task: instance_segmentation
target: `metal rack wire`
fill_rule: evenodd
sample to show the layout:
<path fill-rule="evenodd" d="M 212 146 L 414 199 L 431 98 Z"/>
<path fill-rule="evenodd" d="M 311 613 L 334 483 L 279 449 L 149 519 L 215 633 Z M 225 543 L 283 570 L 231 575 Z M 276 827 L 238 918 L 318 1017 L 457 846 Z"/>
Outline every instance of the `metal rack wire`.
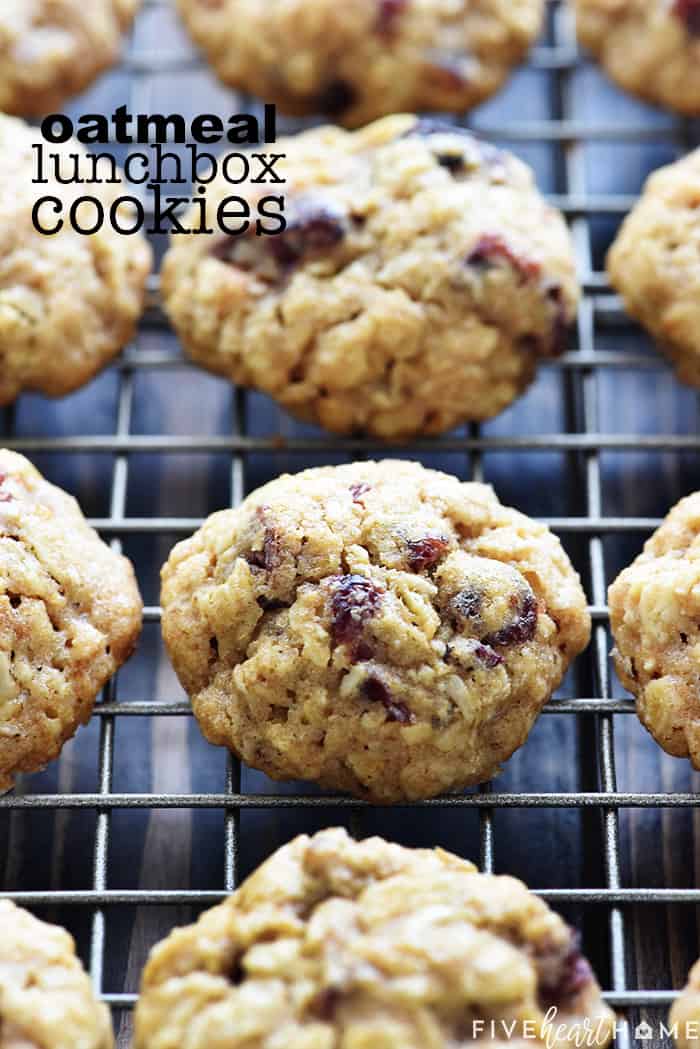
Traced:
<path fill-rule="evenodd" d="M 595 905 L 605 917 L 610 966 L 609 1002 L 622 1010 L 667 1006 L 674 996 L 670 989 L 648 990 L 631 982 L 626 959 L 626 907 L 638 904 L 700 904 L 700 888 L 625 888 L 621 874 L 619 818 L 625 808 L 695 809 L 699 803 L 695 793 L 625 792 L 618 790 L 614 742 L 614 716 L 634 713 L 633 701 L 614 698 L 609 677 L 604 538 L 628 533 L 643 536 L 660 523 L 656 518 L 605 516 L 603 508 L 600 456 L 606 451 L 700 452 L 700 435 L 655 434 L 642 437 L 599 431 L 596 376 L 603 370 L 659 367 L 658 357 L 599 347 L 597 331 L 625 323 L 620 305 L 593 264 L 591 217 L 603 215 L 620 216 L 632 205 L 631 196 L 589 194 L 584 153 L 585 142 L 666 140 L 686 149 L 693 139 L 689 125 L 657 126 L 578 122 L 572 115 L 573 77 L 579 63 L 570 17 L 560 0 L 550 0 L 550 42 L 534 50 L 531 65 L 551 74 L 551 119 L 479 128 L 495 140 L 551 143 L 556 147 L 559 190 L 551 200 L 567 214 L 574 236 L 585 297 L 579 316 L 578 345 L 552 365 L 560 371 L 565 398 L 566 426 L 562 431 L 524 435 L 493 436 L 473 427 L 463 435 L 413 443 L 410 450 L 462 453 L 470 462 L 472 477 L 479 479 L 486 453 L 550 450 L 568 454 L 581 493 L 580 506 L 569 516 L 547 518 L 547 522 L 558 534 L 576 536 L 585 544 L 594 629 L 587 682 L 592 694 L 550 701 L 544 714 L 587 719 L 595 746 L 596 790 L 514 793 L 487 785 L 476 792 L 429 801 L 417 808 L 475 810 L 479 813 L 481 865 L 487 872 L 495 869 L 494 815 L 501 809 L 581 809 L 601 814 L 605 884 L 598 888 L 564 887 L 541 891 L 550 902 Z M 121 697 L 115 679 L 95 712 L 100 724 L 98 790 L 86 793 L 14 794 L 0 798 L 0 819 L 33 811 L 88 810 L 96 814 L 92 886 L 83 890 L 49 890 L 3 893 L 28 906 L 80 907 L 91 912 L 90 967 L 96 989 L 104 993 L 106 909 L 120 906 L 209 905 L 236 886 L 240 876 L 241 814 L 249 810 L 294 808 L 361 812 L 364 806 L 356 800 L 301 792 L 250 793 L 241 789 L 241 768 L 231 759 L 219 793 L 125 793 L 114 790 L 115 728 L 125 719 L 182 717 L 190 713 L 185 701 L 162 702 Z M 246 472 L 249 455 L 279 449 L 279 437 L 253 435 L 246 424 L 246 394 L 235 393 L 229 434 L 220 436 L 132 434 L 134 383 L 139 372 L 157 375 L 183 365 L 178 350 L 130 348 L 118 364 L 119 388 L 116 429 L 108 435 L 91 433 L 89 419 L 80 435 L 42 438 L 14 435 L 10 418 L 5 444 L 30 456 L 41 453 L 105 453 L 113 457 L 109 514 L 91 521 L 116 547 L 133 535 L 187 535 L 201 523 L 196 517 L 135 517 L 126 512 L 130 462 L 138 452 L 161 456 L 196 453 L 224 454 L 230 457 L 230 497 L 236 505 L 247 491 Z M 119 850 L 112 834 L 112 816 L 117 810 L 216 809 L 224 813 L 224 864 L 220 889 L 110 889 L 110 864 L 118 862 Z M 149 77 L 198 67 L 198 58 L 132 50 L 125 61 L 132 83 L 131 109 L 136 112 Z M 321 451 L 360 455 L 378 451 L 377 446 L 360 439 L 332 439 L 292 436 L 284 440 L 284 449 L 304 466 L 305 457 Z M 158 281 L 154 277 L 144 330 L 160 331 L 166 323 L 158 305 Z M 103 997 L 118 1010 L 132 1007 L 135 995 L 109 993 Z M 146 608 L 146 622 L 158 623 L 159 608 Z M 169 0 L 146 0 L 145 8 L 158 8 Z"/>

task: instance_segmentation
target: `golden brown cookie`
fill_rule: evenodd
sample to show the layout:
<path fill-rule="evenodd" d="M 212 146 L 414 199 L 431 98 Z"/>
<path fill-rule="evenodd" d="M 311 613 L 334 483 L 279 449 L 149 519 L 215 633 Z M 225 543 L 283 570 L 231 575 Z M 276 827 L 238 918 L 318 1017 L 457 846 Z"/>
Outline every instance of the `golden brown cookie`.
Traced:
<path fill-rule="evenodd" d="M 595 1046 L 605 1049 L 611 1038 L 615 1016 L 604 1004 L 594 975 L 579 950 L 575 933 L 519 880 L 480 874 L 472 864 L 441 850 L 410 850 L 375 838 L 356 843 L 342 830 L 327 830 L 311 838 L 300 837 L 276 853 L 226 902 L 202 915 L 197 924 L 176 931 L 151 953 L 135 1018 L 135 1049 L 213 1049 L 331 1049 L 339 1045 L 364 1049 L 465 1049 L 475 1046 L 541 1047 L 548 1032 L 550 1049 L 567 1049 L 587 1028 L 597 1036 Z M 557 1019 L 545 1023 L 545 1013 L 554 1006 Z"/>
<path fill-rule="evenodd" d="M 83 236 L 70 227 L 69 211 L 76 198 L 85 195 L 86 186 L 77 184 L 61 185 L 52 176 L 46 185 L 33 184 L 36 163 L 31 149 L 41 138 L 39 132 L 18 120 L 0 115 L 0 405 L 12 402 L 24 389 L 56 396 L 67 394 L 86 383 L 122 350 L 131 337 L 143 309 L 147 277 L 151 268 L 151 250 L 142 235 L 126 236 L 115 231 L 107 220 L 101 231 Z M 92 166 L 78 142 L 72 141 L 50 149 L 61 154 L 63 175 L 73 178 L 74 170 L 69 154 L 78 153 L 81 177 L 92 177 Z M 32 213 L 36 203 L 41 197 L 57 197 L 62 203 L 62 219 L 55 213 L 55 205 L 41 206 L 38 220 L 48 230 L 61 220 L 64 228 L 52 235 L 43 235 L 34 227 Z M 125 193 L 122 183 L 89 186 L 89 195 L 99 198 L 107 212 L 114 201 Z M 86 203 L 79 210 L 86 222 L 94 223 L 95 209 Z M 125 205 L 119 208 L 120 221 L 128 225 Z"/>
<path fill-rule="evenodd" d="M 86 89 L 96 77 L 116 61 L 120 52 L 122 35 L 131 22 L 141 0 L 0 0 L 0 110 L 24 116 L 40 117 L 60 110 L 66 100 Z"/>
<path fill-rule="evenodd" d="M 578 36 L 580 41 L 600 62 L 609 75 L 624 89 L 649 102 L 676 110 L 687 115 L 700 115 L 700 0 L 575 0 Z"/>
<path fill-rule="evenodd" d="M 44 923 L 8 901 L 0 902 L 0 1049 L 112 1049 L 114 1042 L 109 1010 L 95 998 L 90 981 L 75 953 L 75 945 L 71 936 L 62 928 Z"/>
<path fill-rule="evenodd" d="M 0 791 L 10 788 L 17 773 L 36 771 L 59 754 L 64 743 L 73 736 L 79 725 L 88 721 L 98 692 L 132 652 L 141 629 L 142 606 L 131 563 L 111 550 L 88 525 L 74 499 L 45 480 L 24 457 L 2 449 L 0 453 Z"/>
<path fill-rule="evenodd" d="M 490 487 L 466 483 L 412 463 L 387 461 L 318 469 L 280 478 L 252 494 L 239 508 L 213 515 L 193 537 L 177 545 L 162 572 L 163 633 L 173 663 L 205 735 L 276 779 L 308 779 L 382 803 L 422 798 L 487 780 L 522 743 L 568 666 L 589 640 L 590 622 L 580 581 L 556 537 L 545 527 L 500 504 Z"/>
<path fill-rule="evenodd" d="M 676 504 L 634 563 L 620 574 L 609 590 L 611 625 L 615 642 L 614 661 L 621 682 L 636 698 L 640 720 L 663 748 L 674 756 L 690 758 L 696 768 L 700 768 L 700 494 L 696 493 Z"/>
<path fill-rule="evenodd" d="M 660 349 L 671 359 L 681 380 L 700 388 L 700 149 L 679 161 L 656 172 L 648 180 L 641 198 L 625 221 L 608 257 L 608 269 L 613 286 L 621 295 L 628 312 L 645 327 L 658 342 Z"/>
<path fill-rule="evenodd" d="M 295 415 L 340 433 L 363 431 L 390 440 L 445 431 L 468 420 L 485 420 L 505 409 L 532 381 L 538 362 L 565 350 L 579 295 L 571 241 L 563 218 L 540 197 L 530 170 L 516 158 L 447 125 L 403 116 L 388 118 L 353 134 L 336 128 L 317 129 L 278 143 L 276 149 L 288 157 L 279 171 L 288 181 L 284 187 L 247 183 L 236 188 L 255 212 L 259 198 L 275 190 L 285 195 L 287 229 L 280 234 L 256 236 L 254 220 L 245 236 L 175 236 L 163 267 L 165 306 L 190 356 L 197 363 L 238 383 L 265 391 Z M 207 188 L 208 220 L 215 229 L 218 203 L 231 194 L 231 184 L 221 180 Z"/>
<path fill-rule="evenodd" d="M 299 115 L 321 113 L 347 126 L 359 126 L 381 116 L 397 112 L 434 110 L 464 112 L 497 92 L 512 70 L 524 57 L 539 32 L 544 12 L 544 0 L 354 0 L 350 3 L 329 0 L 178 0 L 178 8 L 191 34 L 223 81 L 279 105 L 282 111 Z"/>

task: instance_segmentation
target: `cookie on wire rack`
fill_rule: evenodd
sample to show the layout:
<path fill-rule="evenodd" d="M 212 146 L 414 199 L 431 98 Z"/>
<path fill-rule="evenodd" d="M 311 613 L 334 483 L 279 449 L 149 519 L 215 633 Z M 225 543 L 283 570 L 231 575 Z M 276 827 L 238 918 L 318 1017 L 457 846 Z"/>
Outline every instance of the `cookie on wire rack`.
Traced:
<path fill-rule="evenodd" d="M 612 79 L 625 90 L 649 102 L 691 116 L 700 115 L 700 0 L 574 0 L 579 41 L 595 56 Z"/>
<path fill-rule="evenodd" d="M 559 916 L 515 878 L 480 874 L 473 864 L 441 850 L 410 850 L 377 838 L 354 842 L 344 830 L 333 829 L 295 840 L 275 853 L 224 903 L 205 913 L 196 924 L 177 930 L 153 950 L 144 974 L 136 1012 L 134 1049 L 191 1049 L 267 1047 L 285 1049 L 330 1049 L 334 1046 L 392 1049 L 460 1049 L 482 1044 L 557 1049 L 587 1044 L 606 1049 L 614 1031 L 614 1014 L 604 1003 L 594 974 L 578 948 L 578 938 Z"/>
<path fill-rule="evenodd" d="M 582 586 L 558 539 L 544 526 L 500 504 L 489 486 L 465 483 L 414 463 L 385 461 L 316 469 L 277 479 L 251 495 L 239 508 L 214 514 L 194 536 L 176 546 L 162 572 L 163 632 L 168 651 L 205 736 L 276 779 L 308 779 L 382 804 L 423 798 L 488 780 L 526 739 L 535 720 L 573 660 L 589 643 L 590 619 Z"/>
<path fill-rule="evenodd" d="M 141 629 L 142 604 L 130 561 L 110 549 L 86 522 L 75 499 L 46 481 L 27 460 L 11 451 L 0 450 L 0 791 L 9 789 L 18 773 L 38 771 L 59 754 L 64 743 L 89 719 L 99 691 L 133 652 Z"/>
<path fill-rule="evenodd" d="M 359 126 L 384 115 L 407 111 L 465 112 L 495 93 L 523 58 L 541 30 L 545 0 L 447 0 L 264 0 L 178 0 L 179 11 L 192 36 L 223 82 L 277 104 L 283 112 L 299 115 L 323 114 L 347 126 Z"/>
<path fill-rule="evenodd" d="M 161 273 L 165 307 L 190 357 L 198 364 L 237 383 L 267 392 L 295 416 L 339 433 L 365 432 L 388 441 L 444 432 L 464 422 L 489 419 L 507 407 L 533 381 L 538 363 L 565 351 L 580 297 L 572 244 L 563 216 L 544 201 L 526 164 L 459 128 L 410 116 L 389 117 L 355 133 L 332 127 L 316 129 L 276 144 L 287 160 L 283 164 L 286 230 L 257 236 L 255 218 L 244 235 L 174 236 Z M 232 188 L 223 178 L 207 187 L 207 221 L 216 228 L 216 210 Z M 235 188 L 255 212 L 271 187 L 248 182 Z"/>
<path fill-rule="evenodd" d="M 1 900 L 0 908 L 0 1048 L 10 1049 L 113 1049 L 114 1039 L 109 1009 L 97 1001 L 88 975 L 77 958 L 73 939 L 63 928 L 43 922 L 7 900 Z"/>
<path fill-rule="evenodd" d="M 126 236 L 113 229 L 108 216 L 100 230 L 85 236 L 73 229 L 68 217 L 75 200 L 85 195 L 85 186 L 77 183 L 64 184 L 48 171 L 46 185 L 34 185 L 35 169 L 34 145 L 41 140 L 40 133 L 16 118 L 0 116 L 0 405 L 10 404 L 24 389 L 60 397 L 86 384 L 121 351 L 133 335 L 144 306 L 147 280 L 153 260 L 149 244 L 141 234 Z M 77 170 L 82 178 L 92 178 L 93 166 L 81 145 L 74 140 L 50 148 L 59 155 L 62 178 L 75 178 L 75 164 L 70 155 L 78 154 Z M 91 185 L 89 195 L 99 199 L 106 213 L 124 192 L 122 183 Z M 64 226 L 50 235 L 39 232 L 34 224 L 33 208 L 42 197 L 59 198 L 63 218 L 56 213 L 55 203 L 39 207 L 36 219 L 47 230 L 62 222 Z M 95 208 L 89 204 L 79 204 L 76 215 L 90 224 L 95 222 Z M 119 221 L 130 226 L 128 205 L 120 203 L 117 214 Z M 111 170 L 101 169 L 102 178 L 112 176 Z"/>
<path fill-rule="evenodd" d="M 629 314 L 646 328 L 674 365 L 679 379 L 700 389 L 700 149 L 650 175 L 641 197 L 624 223 L 608 255 L 607 266 L 611 282 L 622 298 Z"/>
<path fill-rule="evenodd" d="M 690 758 L 695 768 L 700 769 L 700 527 L 700 493 L 695 493 L 679 502 L 670 512 L 661 526 L 647 542 L 643 551 L 631 565 L 622 571 L 609 590 L 611 625 L 615 646 L 613 655 L 616 669 L 623 684 L 636 697 L 639 719 L 666 752 L 677 757 Z"/>
<path fill-rule="evenodd" d="M 23 116 L 40 117 L 59 110 L 68 99 L 84 90 L 120 56 L 122 36 L 132 21 L 141 0 L 1 0 L 0 5 L 0 111 Z"/>

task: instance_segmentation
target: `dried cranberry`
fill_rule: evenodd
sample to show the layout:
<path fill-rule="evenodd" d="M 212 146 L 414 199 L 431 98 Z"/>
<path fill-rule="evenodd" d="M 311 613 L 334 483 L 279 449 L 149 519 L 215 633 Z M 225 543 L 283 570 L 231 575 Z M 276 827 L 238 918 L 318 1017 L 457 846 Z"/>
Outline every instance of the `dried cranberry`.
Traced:
<path fill-rule="evenodd" d="M 523 282 L 539 278 L 541 271 L 541 267 L 539 263 L 513 251 L 502 236 L 495 234 L 486 234 L 480 238 L 476 246 L 469 255 L 466 260 L 468 266 L 481 271 L 487 271 L 499 263 L 504 262 L 511 266 Z"/>
<path fill-rule="evenodd" d="M 395 700 L 390 690 L 382 680 L 375 675 L 371 675 L 366 680 L 363 687 L 364 693 L 370 701 L 382 703 L 387 713 L 388 720 L 407 725 L 415 723 L 415 717 L 403 702 Z"/>
<path fill-rule="evenodd" d="M 396 23 L 399 18 L 405 11 L 408 5 L 408 0 L 377 0 L 378 6 L 378 10 L 376 26 L 377 33 L 382 36 L 387 37 L 391 36 L 394 32 L 396 28 Z"/>
<path fill-rule="evenodd" d="M 459 618 L 468 619 L 475 619 L 479 617 L 482 609 L 483 599 L 483 595 L 478 591 L 469 586 L 458 593 L 452 600 L 452 608 Z"/>
<path fill-rule="evenodd" d="M 504 661 L 503 657 L 497 653 L 494 649 L 487 645 L 482 643 L 478 643 L 474 650 L 475 657 L 489 669 L 494 669 L 499 666 L 503 665 Z"/>
<path fill-rule="evenodd" d="M 315 100 L 315 108 L 320 112 L 332 116 L 340 117 L 357 101 L 357 93 L 351 84 L 341 79 L 336 79 L 328 84 Z"/>
<path fill-rule="evenodd" d="M 365 506 L 362 500 L 362 496 L 371 490 L 371 485 L 364 483 L 357 483 L 349 487 L 353 498 L 353 502 Z"/>
<path fill-rule="evenodd" d="M 13 498 L 11 494 L 7 492 L 0 491 L 0 502 L 11 502 Z M 4 485 L 7 480 L 7 475 L 4 473 L 0 473 L 0 489 Z"/>
<path fill-rule="evenodd" d="M 339 210 L 307 198 L 300 198 L 294 205 L 287 220 L 287 226 L 283 232 L 267 238 L 266 246 L 275 260 L 282 266 L 292 266 L 304 258 L 308 258 L 329 251 L 342 241 L 347 233 L 343 214 Z"/>
<path fill-rule="evenodd" d="M 337 577 L 333 581 L 333 588 L 331 600 L 332 634 L 335 643 L 353 646 L 358 642 L 366 622 L 377 614 L 382 604 L 383 592 L 370 580 L 362 576 L 353 574 Z"/>
<path fill-rule="evenodd" d="M 443 536 L 427 536 L 421 539 L 409 540 L 408 545 L 408 562 L 411 569 L 416 573 L 433 567 L 438 563 L 449 548 L 449 540 Z"/>
<path fill-rule="evenodd" d="M 482 639 L 483 643 L 493 648 L 508 647 L 524 644 L 532 639 L 536 633 L 538 614 L 537 603 L 533 595 L 528 592 L 523 599 L 516 617 L 509 625 L 494 633 Z"/>
<path fill-rule="evenodd" d="M 278 567 L 281 562 L 280 540 L 275 528 L 267 524 L 265 527 L 262 550 L 250 550 L 246 555 L 247 562 L 251 566 L 270 571 Z M 260 508 L 257 513 L 260 520 L 264 522 L 265 508 Z"/>
<path fill-rule="evenodd" d="M 568 946 L 541 950 L 535 953 L 534 963 L 538 973 L 540 1003 L 546 1008 L 560 1006 L 573 998 L 592 981 L 592 974 L 589 964 L 580 952 L 580 938 L 574 931 Z"/>
<path fill-rule="evenodd" d="M 693 35 L 700 35 L 700 0 L 675 0 L 673 7 L 673 13 L 684 22 L 689 33 Z"/>

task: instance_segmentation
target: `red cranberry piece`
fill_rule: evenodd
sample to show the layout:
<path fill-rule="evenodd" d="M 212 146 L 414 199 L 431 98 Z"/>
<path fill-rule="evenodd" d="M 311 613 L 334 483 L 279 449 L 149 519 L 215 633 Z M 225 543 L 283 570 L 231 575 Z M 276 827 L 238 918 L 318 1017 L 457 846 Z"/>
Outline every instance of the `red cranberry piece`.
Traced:
<path fill-rule="evenodd" d="M 349 489 L 353 498 L 353 502 L 364 506 L 362 496 L 371 490 L 371 485 L 364 483 L 358 483 L 353 485 Z"/>
<path fill-rule="evenodd" d="M 378 10 L 376 26 L 376 30 L 379 35 L 386 37 L 392 36 L 396 29 L 396 22 L 408 7 L 408 0 L 377 0 L 378 6 Z"/>
<path fill-rule="evenodd" d="M 523 644 L 529 641 L 534 637 L 537 626 L 538 612 L 537 603 L 533 595 L 528 592 L 523 599 L 517 616 L 511 623 L 495 633 L 481 640 L 491 648 L 510 647 Z"/>
<path fill-rule="evenodd" d="M 262 550 L 251 550 L 246 555 L 246 559 L 249 565 L 262 569 L 269 572 L 278 567 L 282 560 L 279 537 L 274 527 L 266 524 L 264 534 Z M 264 524 L 265 508 L 260 508 L 257 512 L 259 518 Z"/>
<path fill-rule="evenodd" d="M 451 604 L 454 611 L 459 618 L 464 619 L 478 619 L 481 613 L 483 601 L 483 595 L 478 591 L 472 588 L 468 587 L 459 592 L 452 600 Z"/>
<path fill-rule="evenodd" d="M 396 700 L 387 686 L 377 675 L 371 675 L 365 682 L 363 688 L 364 693 L 370 701 L 382 703 L 387 713 L 388 720 L 397 722 L 403 725 L 415 724 L 415 717 L 405 703 Z"/>
<path fill-rule="evenodd" d="M 495 234 L 486 234 L 480 238 L 476 246 L 467 258 L 467 265 L 477 270 L 486 272 L 500 263 L 504 262 L 512 267 L 523 282 L 539 278 L 541 271 L 540 264 L 528 258 L 513 251 L 502 236 Z"/>
<path fill-rule="evenodd" d="M 344 239 L 346 232 L 344 216 L 341 211 L 326 204 L 315 202 L 307 197 L 297 201 L 288 219 L 286 230 L 267 239 L 267 247 L 274 258 L 281 266 L 291 266 L 306 258 L 322 254 L 334 248 Z"/>
<path fill-rule="evenodd" d="M 497 653 L 494 649 L 487 645 L 482 643 L 478 643 L 474 650 L 474 654 L 480 662 L 489 669 L 494 669 L 499 666 L 503 665 L 504 661 L 503 657 Z"/>
<path fill-rule="evenodd" d="M 383 592 L 370 580 L 362 576 L 352 574 L 334 578 L 331 600 L 332 633 L 335 644 L 355 646 L 360 639 L 366 622 L 377 614 L 382 604 Z M 357 658 L 357 652 L 353 655 Z"/>
<path fill-rule="evenodd" d="M 568 946 L 542 950 L 535 954 L 534 961 L 538 973 L 540 1002 L 546 1009 L 555 1006 L 560 1007 L 570 1001 L 591 982 L 593 975 L 589 964 L 580 952 L 580 936 L 573 931 Z"/>
<path fill-rule="evenodd" d="M 357 99 L 357 94 L 352 85 L 341 79 L 336 79 L 327 85 L 324 89 L 315 99 L 315 107 L 320 112 L 332 116 L 340 117 L 353 106 Z"/>
<path fill-rule="evenodd" d="M 449 540 L 442 536 L 427 536 L 421 539 L 409 540 L 408 545 L 408 562 L 411 569 L 416 573 L 434 567 L 442 558 L 449 548 Z"/>
<path fill-rule="evenodd" d="M 674 14 L 684 22 L 688 31 L 692 35 L 696 35 L 700 36 L 700 0 L 675 0 L 672 10 Z"/>
<path fill-rule="evenodd" d="M 12 495 L 8 492 L 0 490 L 0 498 L 0 502 L 11 502 L 13 499 Z M 0 488 L 1 490 L 7 479 L 7 475 L 3 473 L 0 473 Z"/>

